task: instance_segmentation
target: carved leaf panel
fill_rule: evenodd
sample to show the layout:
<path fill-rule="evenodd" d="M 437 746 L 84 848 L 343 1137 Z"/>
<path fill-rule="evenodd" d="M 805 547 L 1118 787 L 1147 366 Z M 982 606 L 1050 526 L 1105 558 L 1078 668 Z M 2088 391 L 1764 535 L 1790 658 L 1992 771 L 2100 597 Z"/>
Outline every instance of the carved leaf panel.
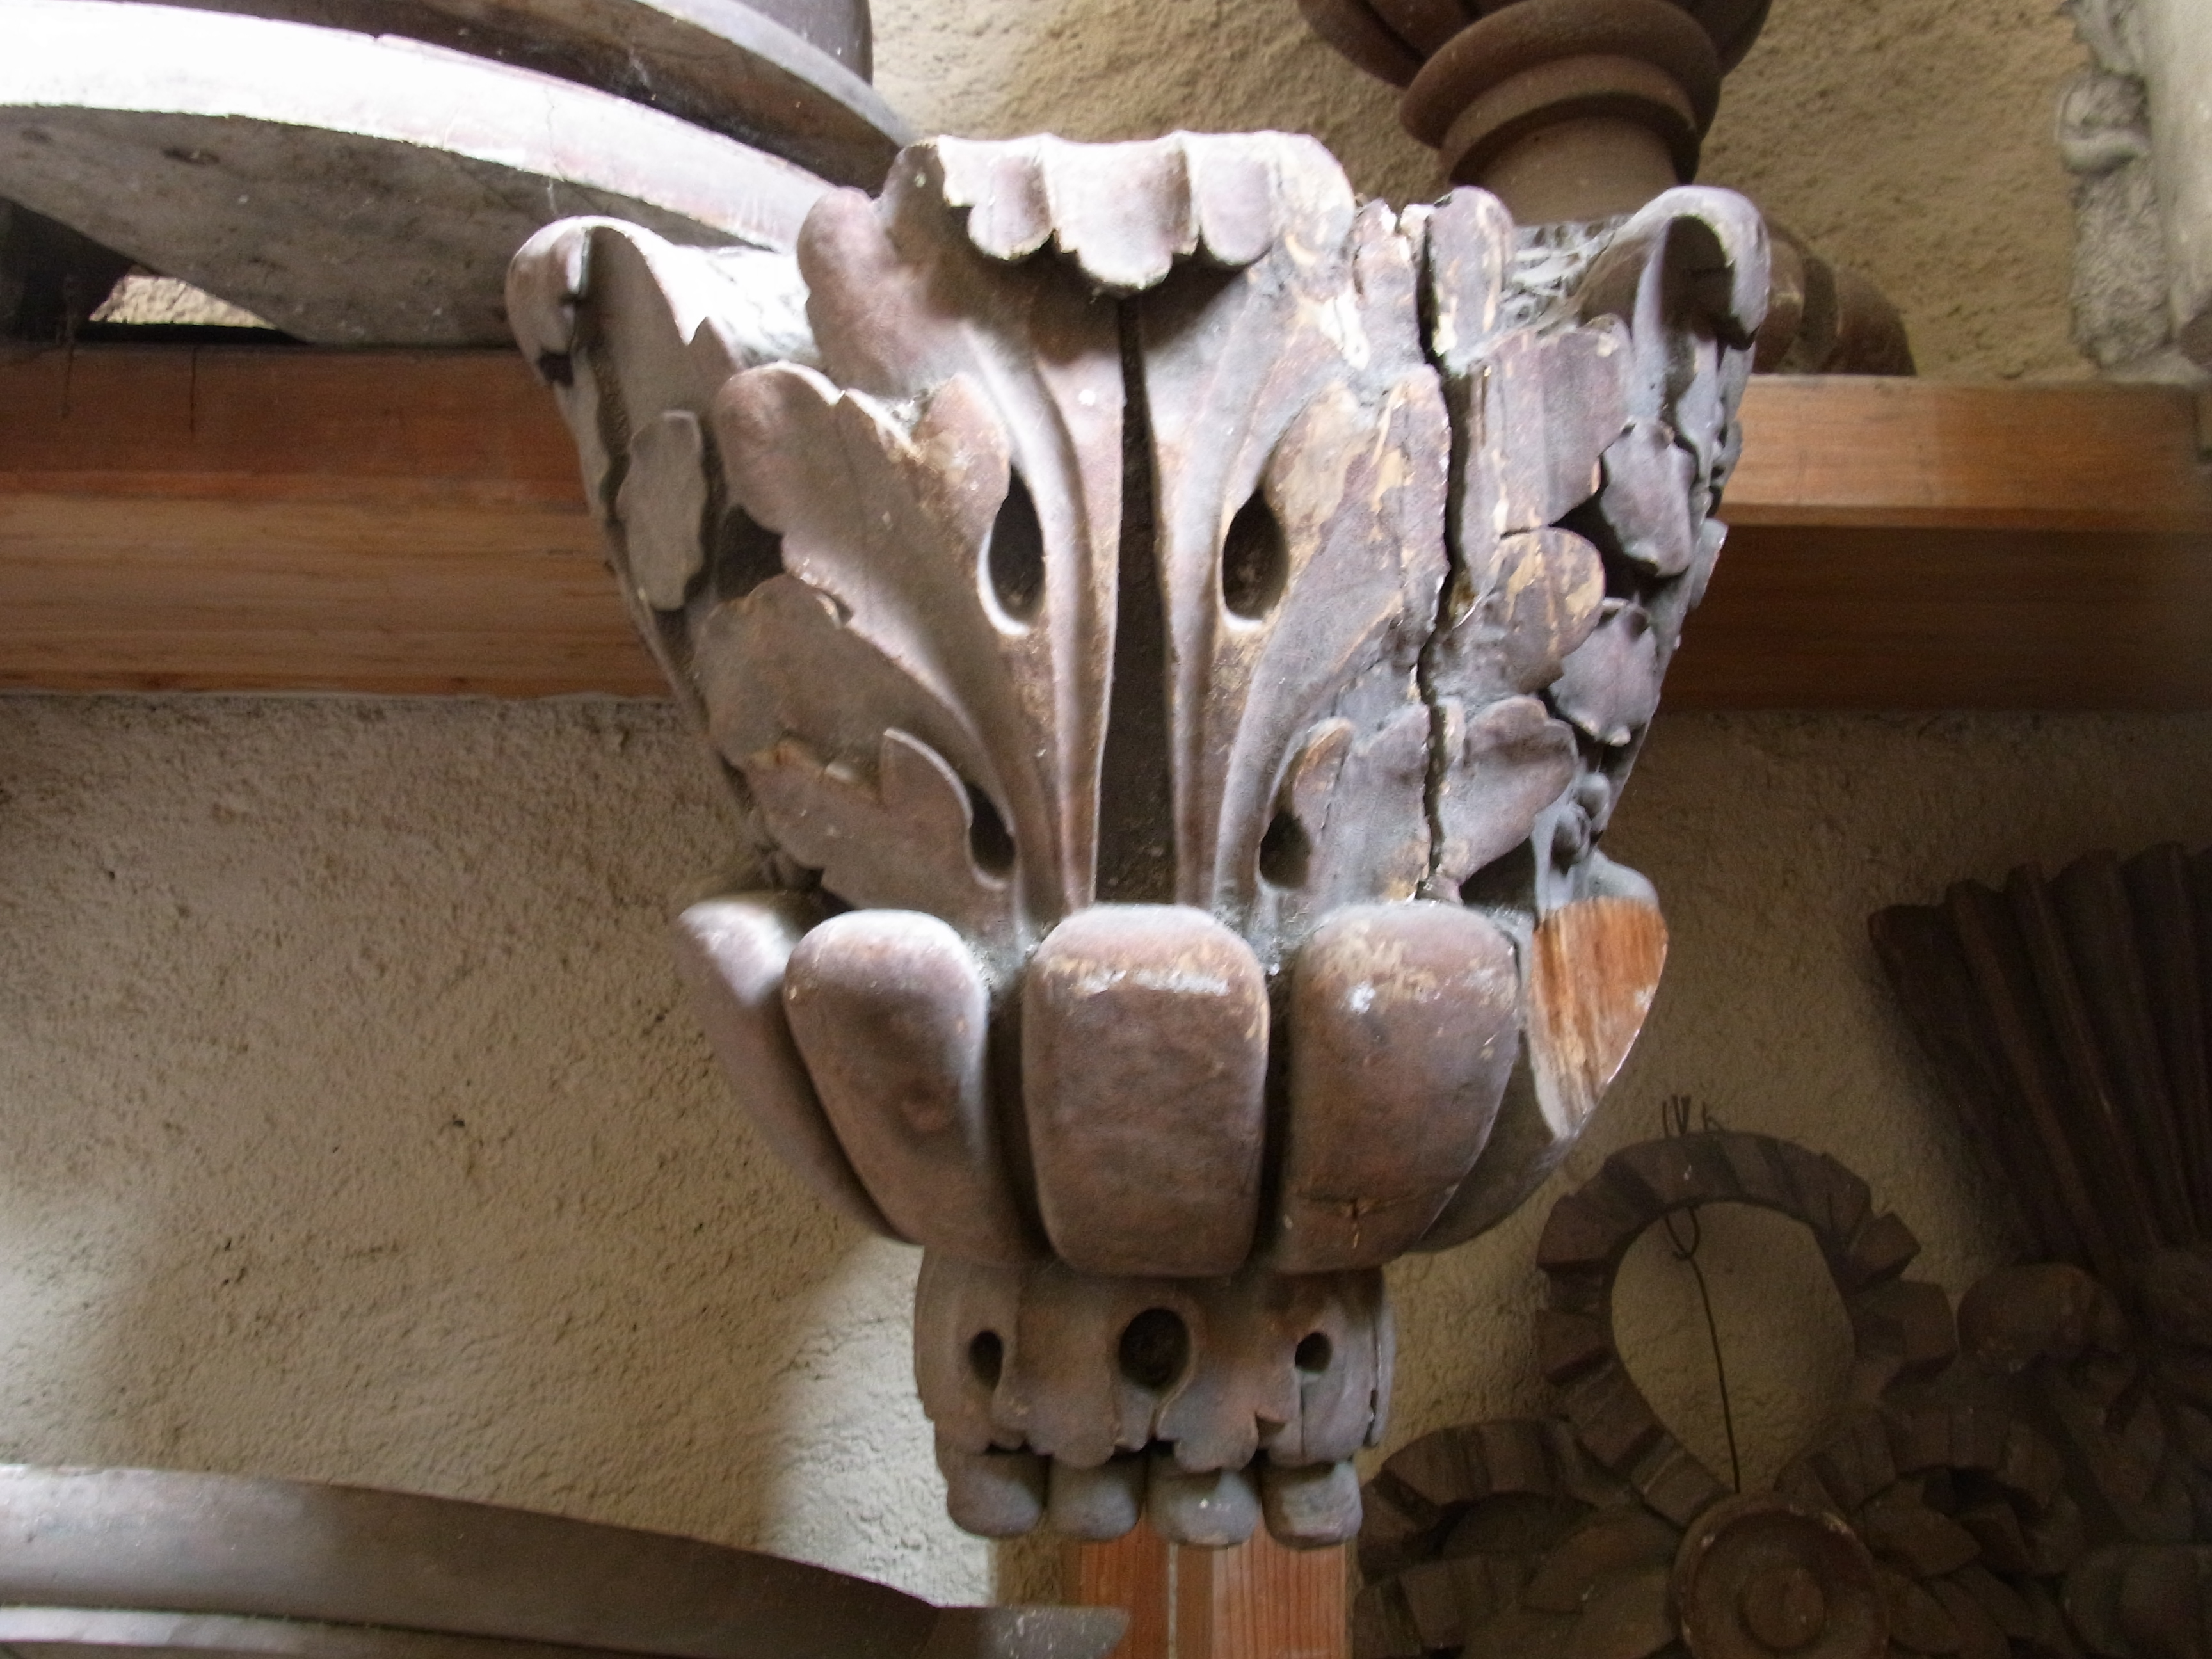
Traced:
<path fill-rule="evenodd" d="M 1318 721 L 1350 719 L 1355 747 L 1420 702 L 1415 669 L 1443 574 L 1442 513 L 1449 440 L 1441 398 L 1414 330 L 1418 236 L 1379 203 L 1355 212 L 1339 170 L 1317 146 L 1277 139 L 1270 146 L 1278 234 L 1272 247 L 1237 275 L 1182 270 L 1135 306 L 1158 494 L 1157 555 L 1170 631 L 1170 734 L 1178 897 L 1274 931 L 1339 898 L 1411 896 L 1403 866 L 1426 863 L 1421 781 L 1393 766 L 1371 772 L 1364 806 L 1389 839 L 1416 848 L 1358 884 L 1341 859 L 1327 899 L 1261 890 L 1261 842 L 1282 814 L 1297 817 L 1281 787 L 1302 734 Z M 1326 862 L 1327 823 L 1307 820 L 1297 833 Z"/>
<path fill-rule="evenodd" d="M 1015 951 L 1090 897 L 1120 508 L 1121 380 L 1116 319 L 1072 273 L 1011 272 L 968 243 L 960 210 L 944 199 L 939 157 L 924 146 L 903 161 L 881 204 L 847 192 L 825 200 L 801 238 L 799 260 L 826 368 L 818 401 L 836 403 L 844 457 L 862 473 L 893 472 L 866 507 L 834 481 L 836 450 L 791 434 L 774 387 L 737 380 L 725 395 L 717 431 L 749 510 L 784 534 L 785 568 L 837 600 L 841 623 L 909 677 L 939 712 L 914 726 L 964 729 L 963 756 L 946 756 L 1012 841 L 1010 931 L 994 943 Z"/>
<path fill-rule="evenodd" d="M 690 443 L 721 386 L 739 369 L 772 361 L 814 362 L 797 268 L 789 257 L 756 250 L 679 248 L 635 224 L 580 217 L 548 225 L 519 251 L 507 278 L 507 307 L 520 349 L 554 391 L 578 448 L 586 498 L 601 524 L 626 609 L 687 714 L 703 724 L 708 712 L 694 679 L 696 634 L 733 560 L 742 563 L 751 550 L 732 512 L 712 447 Z M 728 774 L 757 856 L 779 878 L 796 874 L 753 818 L 750 793 L 736 773 Z"/>
<path fill-rule="evenodd" d="M 805 814 L 828 800 L 854 800 L 870 821 L 867 838 L 850 835 L 839 896 L 859 906 L 897 905 L 889 890 L 910 884 L 917 866 L 954 872 L 950 900 L 999 952 L 1018 948 L 1027 923 L 1056 910 L 1054 859 L 1021 859 L 1021 847 L 1050 846 L 1053 811 L 1033 759 L 1041 745 L 1012 690 L 1021 656 L 1002 650 L 1004 631 L 979 592 L 979 556 L 1008 483 L 1003 431 L 963 379 L 953 379 L 918 406 L 910 429 L 876 399 L 838 389 L 811 371 L 778 364 L 736 376 L 716 404 L 715 429 L 736 495 L 751 517 L 781 535 L 786 575 L 721 608 L 708 627 L 737 659 L 708 667 L 729 702 L 708 706 L 711 723 L 788 845 Z M 892 786 L 877 765 L 885 729 L 903 731 L 939 763 L 908 774 L 932 809 L 908 823 L 857 799 L 848 777 L 872 778 L 879 798 Z M 1004 813 L 1015 852 L 1003 861 L 974 835 L 977 815 Z M 960 903 L 957 893 L 994 888 L 996 904 Z M 781 584 L 802 584 L 823 603 L 811 609 Z M 760 693 L 771 684 L 786 690 L 771 706 Z M 838 636 L 835 650 L 820 650 L 824 633 Z"/>

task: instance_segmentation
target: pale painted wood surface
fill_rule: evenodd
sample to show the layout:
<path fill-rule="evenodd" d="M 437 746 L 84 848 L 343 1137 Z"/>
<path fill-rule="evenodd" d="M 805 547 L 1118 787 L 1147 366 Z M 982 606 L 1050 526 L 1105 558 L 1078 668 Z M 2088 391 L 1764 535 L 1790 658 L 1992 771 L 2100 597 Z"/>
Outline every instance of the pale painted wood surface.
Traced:
<path fill-rule="evenodd" d="M 537 70 L 640 102 L 792 160 L 836 182 L 875 187 L 908 132 L 899 118 L 867 82 L 872 55 L 868 10 L 861 0 L 182 0 L 198 9 L 401 37 Z"/>

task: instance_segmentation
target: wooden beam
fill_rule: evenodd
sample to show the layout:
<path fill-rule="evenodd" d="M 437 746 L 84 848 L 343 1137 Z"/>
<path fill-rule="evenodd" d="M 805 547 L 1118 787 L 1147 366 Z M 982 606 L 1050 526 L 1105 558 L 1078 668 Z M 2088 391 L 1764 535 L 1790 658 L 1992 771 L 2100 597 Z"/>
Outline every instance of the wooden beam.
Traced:
<path fill-rule="evenodd" d="M 1875 532 L 1821 526 L 1753 525 L 1733 530 L 1705 602 L 1689 624 L 1666 684 L 1664 706 L 1674 709 L 2184 709 L 2212 708 L 2212 534 L 2180 532 L 2088 535 L 2053 531 L 1884 529 Z"/>
<path fill-rule="evenodd" d="M 583 502 L 574 451 L 548 396 L 514 352 L 94 346 L 33 352 L 0 365 L 0 479 L 6 493 L 253 500 L 440 498 L 580 510 Z"/>
<path fill-rule="evenodd" d="M 655 696 L 661 686 L 617 605 L 581 495 L 573 450 L 548 396 L 507 353 L 105 347 L 37 353 L 0 365 L 0 687 L 283 690 L 531 696 L 581 691 Z M 1912 380 L 1759 379 L 1746 395 L 1746 451 L 1723 510 L 1735 531 L 1667 687 L 1670 708 L 2183 709 L 2212 707 L 2212 486 L 2192 398 L 2174 388 L 2097 384 L 1984 385 Z"/>
<path fill-rule="evenodd" d="M 1175 1582 L 1171 1565 L 1175 1548 L 1143 1523 L 1118 1540 L 1102 1544 L 1068 1542 L 1064 1548 L 1061 1594 L 1065 1601 L 1078 1606 L 1121 1608 L 1129 1614 L 1129 1626 L 1114 1659 L 1176 1659 Z"/>
<path fill-rule="evenodd" d="M 1830 377 L 1753 380 L 1744 403 L 1746 452 L 1723 509 L 1733 529 L 1712 586 L 1668 678 L 1668 708 L 2196 709 L 2212 706 L 2212 467 L 2206 465 L 2195 399 L 2176 388 L 2093 383 L 1996 385 Z"/>
<path fill-rule="evenodd" d="M 1741 407 L 1747 438 L 1741 465 L 1728 488 L 1725 516 L 1737 527 L 1838 527 L 1884 532 L 1902 528 L 2078 532 L 2092 537 L 2133 531 L 2212 534 L 2212 470 L 2203 463 L 2194 398 L 2180 388 L 2096 382 L 1978 383 L 1863 377 L 1762 377 L 1753 380 Z"/>
<path fill-rule="evenodd" d="M 574 450 L 544 391 L 510 354 L 107 348 L 46 353 L 0 368 L 0 684 L 69 690 L 294 690 L 532 696 L 582 691 L 659 696 L 663 684 L 621 612 L 582 495 Z"/>
<path fill-rule="evenodd" d="M 1181 1547 L 1176 1550 L 1177 1659 L 1342 1659 L 1349 1652 L 1346 1548 L 1341 1546 L 1313 1551 L 1289 1550 L 1261 1529 L 1243 1545 L 1220 1552 Z"/>

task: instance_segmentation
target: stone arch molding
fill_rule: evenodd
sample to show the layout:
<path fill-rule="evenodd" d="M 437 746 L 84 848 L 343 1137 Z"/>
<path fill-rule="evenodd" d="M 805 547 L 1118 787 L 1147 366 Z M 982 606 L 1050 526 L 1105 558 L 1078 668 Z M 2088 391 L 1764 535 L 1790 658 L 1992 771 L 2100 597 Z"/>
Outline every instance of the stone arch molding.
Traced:
<path fill-rule="evenodd" d="M 1479 190 L 1403 210 L 1358 200 L 1328 152 L 1301 137 L 1181 135 L 1136 144 L 933 140 L 902 152 L 880 198 L 832 191 L 787 254 L 687 249 L 606 219 L 550 225 L 514 262 L 509 314 L 522 349 L 561 400 L 636 625 L 720 759 L 768 885 L 691 906 L 676 935 L 703 1022 L 763 1135 L 848 1218 L 927 1251 L 916 1303 L 915 1367 L 956 1520 L 977 1532 L 1113 1537 L 1146 1513 L 1171 1538 L 1226 1545 L 1260 1524 L 1297 1545 L 1349 1538 L 1360 1514 L 1351 1456 L 1383 1435 L 1393 1353 L 1382 1263 L 1470 1238 L 1516 1208 L 1577 1136 L 1643 1023 L 1665 950 L 1650 887 L 1597 848 L 1724 532 L 1712 514 L 1741 444 L 1735 413 L 1766 291 L 1765 234 L 1747 203 L 1711 189 L 1669 191 L 1571 270 Z"/>

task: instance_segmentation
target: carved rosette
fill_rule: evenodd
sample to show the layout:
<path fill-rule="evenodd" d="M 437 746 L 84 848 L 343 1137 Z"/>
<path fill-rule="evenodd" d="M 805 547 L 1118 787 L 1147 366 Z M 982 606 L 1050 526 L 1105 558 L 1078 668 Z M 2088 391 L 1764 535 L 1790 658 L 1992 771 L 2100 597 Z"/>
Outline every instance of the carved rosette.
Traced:
<path fill-rule="evenodd" d="M 1960 1364 L 1960 1336 L 1982 1325 L 1984 1348 L 2039 1348 L 2070 1322 L 2051 1304 L 2079 1298 L 2045 1285 L 2001 1290 L 1977 1321 L 1972 1291 L 1957 1317 L 1942 1285 L 1906 1276 L 1919 1243 L 1897 1215 L 1877 1208 L 1867 1183 L 1834 1159 L 1765 1135 L 1714 1131 L 1627 1146 L 1552 1210 L 1537 1252 L 1550 1289 L 1534 1332 L 1541 1373 L 1560 1393 L 1561 1416 L 1448 1426 L 1399 1448 L 1369 1486 L 1351 1644 L 1356 1659 L 1991 1659 L 2075 1654 L 2053 1591 L 2081 1547 L 2082 1513 L 2067 1489 L 2068 1462 L 2038 1427 L 2050 1419 L 1976 1363 Z M 1790 1217 L 1809 1230 L 1848 1318 L 1855 1342 L 1843 1408 L 1766 1492 L 1735 1493 L 1659 1419 L 1623 1362 L 1612 1322 L 1618 1274 L 1636 1240 L 1672 1216 L 1713 1204 L 1745 1204 Z"/>
<path fill-rule="evenodd" d="M 1172 1538 L 1226 1545 L 1264 1522 L 1293 1544 L 1350 1537 L 1360 1513 L 1350 1458 L 1382 1435 L 1393 1352 L 1382 1264 L 1469 1238 L 1517 1206 L 1579 1134 L 1649 1007 L 1666 938 L 1649 885 L 1596 849 L 1723 532 L 1712 514 L 1739 445 L 1735 412 L 1764 301 L 1768 253 L 1756 215 L 1725 192 L 1673 191 L 1632 221 L 1571 285 L 1516 293 L 1510 219 L 1477 190 L 1404 212 L 1358 201 L 1327 152 L 1302 137 L 1182 136 L 1130 145 L 934 141 L 904 152 L 879 200 L 836 191 L 812 212 L 793 258 L 686 250 L 606 220 L 550 226 L 514 262 L 509 303 L 519 340 L 562 399 L 638 625 L 721 758 L 775 887 L 693 905 L 677 933 L 702 1019 L 766 1137 L 849 1218 L 927 1249 L 916 1306 L 916 1371 L 957 1521 L 978 1532 L 1115 1536 L 1146 1512 Z"/>

